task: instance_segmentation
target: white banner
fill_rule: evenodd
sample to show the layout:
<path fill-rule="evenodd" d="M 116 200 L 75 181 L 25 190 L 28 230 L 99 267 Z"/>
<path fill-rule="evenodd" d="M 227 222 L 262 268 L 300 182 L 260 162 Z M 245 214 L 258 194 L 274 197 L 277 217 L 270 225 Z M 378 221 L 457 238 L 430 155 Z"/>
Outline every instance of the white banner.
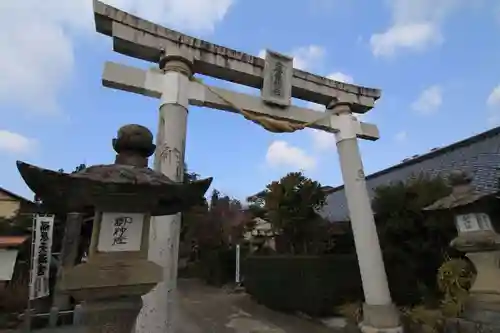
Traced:
<path fill-rule="evenodd" d="M 34 215 L 34 228 L 33 233 L 34 241 L 32 244 L 32 265 L 30 289 L 30 300 L 49 296 L 50 292 L 49 286 L 50 268 L 52 241 L 53 237 L 54 219 L 54 215 Z"/>

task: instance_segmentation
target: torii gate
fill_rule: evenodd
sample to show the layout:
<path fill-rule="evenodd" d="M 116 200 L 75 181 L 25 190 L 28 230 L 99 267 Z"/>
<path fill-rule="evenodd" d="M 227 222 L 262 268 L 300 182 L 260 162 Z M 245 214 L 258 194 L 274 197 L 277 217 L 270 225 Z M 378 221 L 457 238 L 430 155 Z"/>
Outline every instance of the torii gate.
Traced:
<path fill-rule="evenodd" d="M 392 302 L 368 193 L 357 138 L 376 140 L 380 137 L 376 125 L 359 122 L 351 113 L 364 113 L 371 109 L 380 95 L 379 90 L 338 82 L 293 68 L 293 59 L 278 53 L 267 51 L 266 60 L 185 35 L 139 18 L 98 1 L 94 0 L 94 13 L 97 32 L 112 37 L 114 51 L 136 58 L 159 64 L 159 69 L 144 70 L 113 63 L 106 63 L 103 75 L 104 86 L 160 99 L 159 126 L 157 136 L 157 151 L 155 155 L 155 168 L 176 181 L 182 182 L 188 109 L 189 104 L 242 113 L 247 118 L 274 132 L 289 132 L 306 127 L 316 128 L 335 134 L 365 298 L 363 327 L 365 332 L 402 332 L 398 312 Z M 149 257 L 164 268 L 164 280 L 149 294 L 144 297 L 144 306 L 137 320 L 136 331 L 147 333 L 173 333 L 173 325 L 180 223 L 180 215 L 158 217 L 152 223 Z M 261 98 L 207 85 L 193 78 L 194 72 L 252 87 L 261 89 Z M 325 105 L 328 113 L 319 112 L 291 105 L 291 97 Z"/>

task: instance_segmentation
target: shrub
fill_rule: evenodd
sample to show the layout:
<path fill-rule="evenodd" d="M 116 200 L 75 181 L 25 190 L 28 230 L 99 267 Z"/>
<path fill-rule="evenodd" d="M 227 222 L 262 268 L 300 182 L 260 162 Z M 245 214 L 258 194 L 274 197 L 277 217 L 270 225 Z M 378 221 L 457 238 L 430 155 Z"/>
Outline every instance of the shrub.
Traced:
<path fill-rule="evenodd" d="M 261 247 L 260 247 L 255 251 L 252 254 L 252 255 L 257 256 L 265 256 L 276 255 L 276 251 L 270 247 L 265 245 Z"/>
<path fill-rule="evenodd" d="M 0 288 L 0 332 L 2 328 L 14 328 L 19 324 L 17 314 L 23 311 L 26 307 L 29 290 L 28 285 L 28 279 L 18 278 L 10 281 L 10 283 L 4 288 Z"/>
<path fill-rule="evenodd" d="M 361 302 L 350 302 L 352 303 L 347 303 L 342 305 L 338 307 L 337 308 L 336 312 L 346 319 L 348 323 L 357 325 L 362 322 L 363 316 L 363 308 Z"/>
<path fill-rule="evenodd" d="M 459 316 L 463 310 L 465 302 L 468 296 L 468 292 L 474 277 L 474 268 L 472 264 L 464 259 L 454 258 L 447 261 L 440 267 L 437 276 L 437 283 L 444 296 L 439 307 L 435 308 L 428 308 L 423 305 L 419 305 L 412 308 L 402 309 L 403 321 L 407 324 L 411 332 L 413 330 L 424 333 L 434 333 L 443 332 L 446 318 L 455 318 Z"/>
<path fill-rule="evenodd" d="M 253 207 L 252 211 L 262 216 L 271 223 L 273 230 L 279 232 L 282 241 L 279 248 L 284 250 L 285 253 L 305 255 L 318 254 L 323 252 L 325 231 L 324 229 L 325 221 L 316 213 L 325 205 L 326 193 L 322 188 L 321 184 L 308 178 L 301 172 L 291 172 L 278 181 L 274 181 L 266 186 L 266 189 L 247 199 Z M 259 206 L 261 209 L 254 209 Z"/>
<path fill-rule="evenodd" d="M 235 277 L 235 249 L 221 246 L 220 248 L 210 249 L 211 250 L 200 251 L 199 271 L 202 279 L 208 284 L 216 286 L 221 286 L 227 283 L 234 281 Z"/>
<path fill-rule="evenodd" d="M 442 178 L 420 175 L 409 179 L 405 182 L 399 182 L 376 188 L 372 204 L 376 217 L 377 226 L 386 268 L 393 297 L 398 305 L 414 305 L 420 303 L 423 299 L 432 300 L 439 297 L 439 292 L 436 282 L 437 271 L 449 249 L 449 242 L 456 236 L 456 231 L 452 217 L 426 213 L 422 209 L 437 200 L 449 194 L 450 189 Z"/>
<path fill-rule="evenodd" d="M 446 316 L 455 317 L 460 315 L 463 310 L 474 276 L 473 267 L 471 263 L 463 259 L 458 259 L 451 259 L 444 263 L 439 269 L 437 281 L 440 289 L 444 294 L 444 298 L 442 301 L 442 308 L 443 312 Z"/>
<path fill-rule="evenodd" d="M 442 332 L 444 328 L 445 322 L 445 318 L 442 313 L 440 309 L 430 309 L 420 305 L 409 309 L 403 309 L 402 313 L 403 317 L 403 320 L 408 327 L 410 332 L 414 331 L 424 333 L 435 333 Z"/>
<path fill-rule="evenodd" d="M 363 299 L 357 259 L 355 255 L 336 255 L 331 256 L 252 256 L 247 258 L 244 265 L 245 285 L 247 292 L 259 302 L 273 309 L 288 312 L 301 312 L 313 316 L 322 316 L 334 314 L 336 307 L 345 303 L 357 301 Z"/>

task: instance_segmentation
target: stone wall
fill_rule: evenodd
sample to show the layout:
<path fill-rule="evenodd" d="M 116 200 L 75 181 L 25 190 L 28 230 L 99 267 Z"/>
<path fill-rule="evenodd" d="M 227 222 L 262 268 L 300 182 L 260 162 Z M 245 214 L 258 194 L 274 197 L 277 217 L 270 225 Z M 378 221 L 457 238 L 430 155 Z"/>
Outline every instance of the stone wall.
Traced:
<path fill-rule="evenodd" d="M 500 332 L 500 322 L 493 324 L 484 324 L 463 319 L 456 318 L 458 319 L 451 319 L 447 320 L 446 330 L 445 333 L 496 333 Z"/>

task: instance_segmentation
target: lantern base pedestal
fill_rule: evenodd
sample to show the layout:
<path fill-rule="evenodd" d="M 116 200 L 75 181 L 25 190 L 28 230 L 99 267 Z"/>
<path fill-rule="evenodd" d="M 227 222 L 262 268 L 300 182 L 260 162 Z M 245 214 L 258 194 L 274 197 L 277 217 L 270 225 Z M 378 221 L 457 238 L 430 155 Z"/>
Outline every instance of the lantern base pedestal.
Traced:
<path fill-rule="evenodd" d="M 89 333 L 131 333 L 135 325 L 136 319 L 139 312 L 142 307 L 142 298 L 140 297 L 134 297 L 118 299 L 106 299 L 89 301 L 84 303 L 84 310 L 82 323 L 84 327 L 84 332 Z"/>
<path fill-rule="evenodd" d="M 125 261 L 113 261 L 112 257 L 107 260 L 97 260 L 76 266 L 63 272 L 61 281 L 62 289 L 71 295 L 77 300 L 82 302 L 83 308 L 83 331 L 87 333 L 131 333 L 135 325 L 136 318 L 142 307 L 142 296 L 148 293 L 162 279 L 162 271 L 160 266 L 144 259 L 133 259 Z"/>
<path fill-rule="evenodd" d="M 135 259 L 115 261 L 111 258 L 108 260 L 94 260 L 87 263 L 78 265 L 69 269 L 63 271 L 61 282 L 61 289 L 70 294 L 76 299 L 80 301 L 87 301 L 97 299 L 107 299 L 136 296 L 141 296 L 148 293 L 162 278 L 162 268 L 158 265 L 150 261 L 143 259 Z"/>
<path fill-rule="evenodd" d="M 500 302 L 500 251 L 474 252 L 467 253 L 466 256 L 472 261 L 477 273 L 475 280 L 474 280 L 470 290 L 471 297 L 482 303 L 492 303 L 492 304 Z"/>
<path fill-rule="evenodd" d="M 467 320 L 486 327 L 494 326 L 498 328 L 500 321 L 500 264 L 500 251 L 486 251 L 470 252 L 466 255 L 472 262 L 476 269 L 477 275 L 469 292 L 470 294 L 465 307 L 463 317 Z"/>

